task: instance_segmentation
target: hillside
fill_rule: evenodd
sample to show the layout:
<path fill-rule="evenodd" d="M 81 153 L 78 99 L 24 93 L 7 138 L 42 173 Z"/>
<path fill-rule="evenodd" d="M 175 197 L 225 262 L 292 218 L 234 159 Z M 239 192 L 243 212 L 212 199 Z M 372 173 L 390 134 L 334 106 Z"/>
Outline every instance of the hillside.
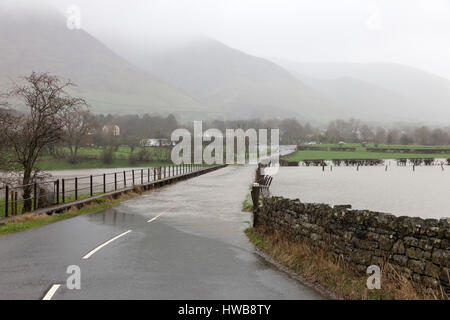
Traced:
<path fill-rule="evenodd" d="M 328 102 L 323 99 L 316 93 L 281 67 L 267 60 L 247 54 L 243 52 L 229 47 L 217 41 L 207 38 L 199 38 L 174 47 L 159 54 L 155 54 L 150 50 L 136 59 L 135 63 L 167 82 L 183 90 L 193 96 L 210 109 L 223 112 L 232 117 L 298 117 L 304 119 L 325 116 L 322 112 L 327 108 Z"/>
<path fill-rule="evenodd" d="M 147 113 L 157 112 L 164 113 L 181 111 L 195 113 L 201 112 L 205 110 L 195 99 L 131 64 L 113 52 L 100 42 L 83 30 L 69 30 L 66 26 L 65 18 L 57 13 L 49 10 L 29 10 L 25 9 L 3 10 L 0 3 L 0 88 L 4 88 L 10 81 L 34 71 L 48 72 L 71 80 L 77 84 L 76 93 L 85 97 L 95 112 L 116 113 Z"/>
<path fill-rule="evenodd" d="M 433 122 L 445 121 L 450 115 L 450 81 L 446 79 L 412 67 L 390 63 L 301 63 L 282 61 L 277 61 L 301 80 L 337 104 L 344 106 L 345 112 L 354 113 L 364 119 L 370 116 L 375 116 L 381 120 L 388 118 L 398 120 L 423 120 Z"/>

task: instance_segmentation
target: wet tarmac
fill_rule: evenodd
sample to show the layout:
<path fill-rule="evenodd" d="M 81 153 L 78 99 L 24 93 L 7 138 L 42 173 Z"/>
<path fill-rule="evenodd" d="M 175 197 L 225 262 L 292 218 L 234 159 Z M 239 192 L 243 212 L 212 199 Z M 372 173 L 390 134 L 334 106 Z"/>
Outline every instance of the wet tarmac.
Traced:
<path fill-rule="evenodd" d="M 251 214 L 241 212 L 241 204 L 247 193 L 254 177 L 254 167 L 232 166 L 158 189 L 103 212 L 82 216 L 0 238 L 0 299 L 41 299 L 53 284 L 61 284 L 52 299 L 323 299 L 320 294 L 272 267 L 256 254 L 243 231 L 250 224 Z M 70 265 L 78 265 L 81 270 L 81 289 L 68 289 L 66 285 L 66 268 Z M 107 243 L 87 259 L 82 259 L 92 250 Z M 111 242 L 106 242 L 128 230 L 133 230 Z"/>

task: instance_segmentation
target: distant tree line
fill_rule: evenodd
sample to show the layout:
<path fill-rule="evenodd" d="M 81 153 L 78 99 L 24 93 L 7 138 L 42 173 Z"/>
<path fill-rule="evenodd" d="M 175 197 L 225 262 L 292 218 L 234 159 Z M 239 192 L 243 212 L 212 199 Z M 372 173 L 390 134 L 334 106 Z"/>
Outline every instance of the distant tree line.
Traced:
<path fill-rule="evenodd" d="M 317 140 L 321 142 L 336 143 L 341 141 L 348 142 L 364 142 L 378 144 L 385 144 L 389 145 L 398 144 L 407 145 L 412 144 L 436 146 L 441 145 L 450 145 L 450 127 L 430 127 L 422 125 L 411 125 L 381 126 L 371 126 L 359 120 L 353 119 L 348 120 L 339 120 L 331 121 L 325 129 L 322 129 L 316 137 Z"/>
<path fill-rule="evenodd" d="M 281 144 L 299 144 L 314 141 L 318 143 L 337 143 L 341 142 L 352 143 L 362 143 L 385 144 L 389 145 L 398 144 L 406 145 L 415 144 L 435 146 L 440 145 L 450 145 L 450 127 L 431 127 L 420 125 L 370 125 L 360 120 L 355 119 L 330 121 L 327 125 L 313 125 L 308 122 L 302 122 L 293 118 L 286 119 L 272 119 L 224 120 L 209 120 L 203 121 L 203 131 L 213 127 L 225 133 L 226 129 L 279 129 Z M 116 149 L 121 145 L 130 146 L 132 150 L 139 145 L 141 140 L 149 138 L 164 139 L 170 139 L 171 133 L 178 128 L 186 128 L 193 133 L 193 122 L 180 122 L 172 113 L 166 116 L 145 114 L 141 115 L 83 115 L 90 119 L 84 123 L 89 123 L 91 133 L 85 143 L 96 146 L 109 147 Z M 120 128 L 120 135 L 116 137 L 105 133 L 101 128 L 117 124 Z"/>

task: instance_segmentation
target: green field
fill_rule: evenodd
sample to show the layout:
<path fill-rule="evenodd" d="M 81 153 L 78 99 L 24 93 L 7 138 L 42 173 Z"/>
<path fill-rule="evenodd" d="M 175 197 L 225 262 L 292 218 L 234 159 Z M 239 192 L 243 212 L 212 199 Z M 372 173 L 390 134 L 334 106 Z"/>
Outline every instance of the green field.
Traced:
<path fill-rule="evenodd" d="M 114 160 L 110 163 L 105 163 L 100 160 L 101 155 L 104 149 L 99 147 L 84 148 L 80 148 L 77 155 L 78 159 L 77 163 L 73 163 L 69 162 L 69 148 L 63 147 L 58 149 L 59 154 L 64 157 L 59 159 L 48 155 L 42 157 L 39 161 L 38 166 L 40 170 L 55 170 L 78 169 L 107 168 L 141 167 L 151 167 L 156 166 L 171 165 L 172 161 L 166 161 L 167 157 L 164 152 L 168 153 L 166 149 L 155 147 L 146 147 L 145 149 L 151 153 L 152 161 L 139 161 L 131 162 L 129 158 L 131 154 L 137 155 L 143 148 L 137 146 L 131 153 L 131 148 L 126 146 L 120 146 L 117 150 L 113 152 L 114 156 Z"/>
<path fill-rule="evenodd" d="M 369 152 L 365 149 L 376 147 L 373 145 L 368 145 L 364 147 L 359 144 L 347 144 L 343 145 L 333 144 L 320 144 L 312 146 L 321 147 L 355 147 L 356 151 L 327 151 L 305 150 L 299 151 L 282 159 L 289 161 L 316 160 L 348 159 L 379 159 L 420 158 L 450 158 L 450 152 L 446 153 L 425 153 L 381 152 Z M 432 146 L 410 145 L 378 145 L 377 148 L 383 148 L 400 149 L 404 148 L 413 149 L 443 149 L 450 148 L 450 146 Z"/>
<path fill-rule="evenodd" d="M 127 160 L 122 160 L 116 159 L 110 164 L 106 164 L 97 159 L 81 160 L 83 161 L 75 164 L 70 163 L 66 160 L 46 159 L 39 162 L 39 169 L 44 170 L 59 170 L 82 169 L 109 168 L 131 168 L 144 167 L 165 166 L 169 166 L 174 164 L 167 162 L 155 161 L 131 163 Z"/>

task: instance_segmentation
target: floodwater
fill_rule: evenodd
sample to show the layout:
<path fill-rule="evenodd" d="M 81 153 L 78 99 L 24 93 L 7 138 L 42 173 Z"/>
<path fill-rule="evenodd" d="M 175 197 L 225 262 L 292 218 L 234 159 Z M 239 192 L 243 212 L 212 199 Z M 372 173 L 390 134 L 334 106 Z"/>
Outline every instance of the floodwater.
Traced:
<path fill-rule="evenodd" d="M 240 211 L 242 202 L 254 177 L 255 166 L 230 166 L 225 168 L 154 190 L 102 212 L 79 216 L 25 232 L 7 235 L 0 240 L 0 299 L 40 299 L 53 283 L 65 283 L 67 265 L 78 264 L 82 271 L 81 290 L 69 290 L 63 284 L 52 299 L 263 299 L 326 299 L 312 288 L 294 280 L 288 275 L 277 270 L 258 255 L 244 232 L 252 218 L 250 213 Z M 81 258 L 100 244 L 128 230 L 129 233 L 107 245 L 88 259 Z"/>
<path fill-rule="evenodd" d="M 354 167 L 325 167 L 324 172 L 321 167 L 281 167 L 278 173 L 273 180 L 271 188 L 271 194 L 292 198 L 297 198 L 304 202 L 328 203 L 332 205 L 343 204 L 351 204 L 353 209 L 365 209 L 382 212 L 391 213 L 397 216 L 409 216 L 427 218 L 435 218 L 450 217 L 450 166 L 420 166 L 416 166 L 414 172 L 412 166 L 398 166 L 392 162 L 386 170 L 385 166 L 378 166 Z"/>

